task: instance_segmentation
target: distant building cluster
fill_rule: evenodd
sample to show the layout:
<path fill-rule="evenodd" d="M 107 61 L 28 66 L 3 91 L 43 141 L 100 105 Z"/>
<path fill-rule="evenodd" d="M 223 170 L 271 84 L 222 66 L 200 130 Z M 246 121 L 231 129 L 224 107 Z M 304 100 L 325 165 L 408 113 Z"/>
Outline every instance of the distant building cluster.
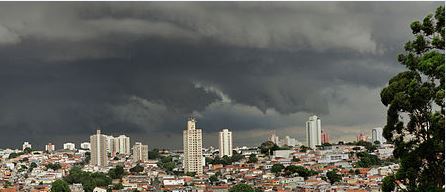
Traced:
<path fill-rule="evenodd" d="M 113 191 L 181 191 L 227 191 L 236 184 L 245 183 L 263 191 L 379 191 L 383 178 L 398 169 L 398 165 L 391 161 L 394 148 L 392 144 L 387 144 L 382 136 L 383 128 L 371 128 L 371 141 L 376 146 L 376 150 L 370 151 L 357 143 L 343 144 L 330 144 L 330 138 L 327 130 L 321 128 L 321 119 L 315 115 L 310 117 L 306 123 L 306 140 L 304 144 L 289 136 L 280 137 L 273 133 L 267 139 L 277 145 L 276 149 L 265 154 L 258 146 L 250 147 L 233 147 L 233 132 L 226 128 L 218 132 L 218 148 L 211 147 L 207 148 L 203 147 L 203 130 L 197 127 L 197 120 L 190 116 L 183 130 L 183 150 L 164 150 L 150 151 L 149 146 L 137 141 L 130 147 L 130 137 L 124 135 L 114 136 L 103 134 L 100 129 L 90 136 L 89 142 L 82 142 L 77 148 L 75 143 L 67 142 L 58 150 L 52 142 L 45 145 L 45 151 L 36 151 L 30 152 L 33 146 L 28 142 L 24 142 L 21 150 L 0 149 L 0 191 L 51 191 L 52 183 L 57 180 L 66 177 L 72 167 L 82 165 L 82 171 L 107 173 L 118 166 L 122 166 L 125 173 L 121 179 L 112 181 L 122 184 L 122 189 Z M 374 155 L 382 161 L 387 163 L 358 167 L 361 158 L 354 154 L 359 152 Z M 70 183 L 69 187 L 72 192 L 84 192 L 84 186 L 80 183 Z M 326 179 L 329 171 L 339 174 L 339 180 L 332 184 Z M 295 166 L 287 171 L 277 172 L 273 167 L 279 163 L 284 167 Z M 111 189 L 113 185 L 95 187 L 93 191 L 106 191 Z M 289 174 L 289 170 L 304 170 L 310 175 Z M 367 134 L 361 133 L 357 136 L 357 141 L 368 141 Z"/>

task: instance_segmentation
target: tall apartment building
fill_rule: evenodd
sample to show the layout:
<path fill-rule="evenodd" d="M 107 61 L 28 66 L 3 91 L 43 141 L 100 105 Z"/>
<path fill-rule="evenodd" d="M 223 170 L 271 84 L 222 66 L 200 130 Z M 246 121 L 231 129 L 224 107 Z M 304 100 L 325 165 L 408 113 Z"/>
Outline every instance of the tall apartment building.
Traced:
<path fill-rule="evenodd" d="M 91 148 L 91 146 L 89 142 L 84 142 L 80 144 L 80 148 L 82 149 L 86 149 L 90 150 Z"/>
<path fill-rule="evenodd" d="M 223 130 L 219 132 L 219 153 L 220 157 L 227 156 L 231 157 L 233 153 L 232 146 L 232 132 L 227 129 L 223 129 Z"/>
<path fill-rule="evenodd" d="M 306 122 L 306 135 L 307 143 L 308 147 L 315 149 L 316 145 L 321 145 L 321 121 L 319 117 L 315 115 L 312 116 L 308 118 L 310 119 Z"/>
<path fill-rule="evenodd" d="M 63 149 L 70 150 L 75 150 L 75 144 L 73 143 L 64 143 L 63 145 Z"/>
<path fill-rule="evenodd" d="M 24 149 L 29 148 L 31 149 L 32 147 L 31 143 L 27 142 L 24 142 L 22 146 L 22 150 L 26 150 Z"/>
<path fill-rule="evenodd" d="M 143 145 L 142 143 L 138 142 L 137 141 L 133 147 L 133 158 L 134 162 L 143 162 L 148 160 L 148 145 Z"/>
<path fill-rule="evenodd" d="M 49 144 L 45 145 L 45 151 L 51 152 L 55 151 L 55 145 L 51 143 L 47 143 Z"/>
<path fill-rule="evenodd" d="M 203 175 L 203 166 L 202 141 L 202 130 L 196 128 L 196 122 L 195 118 L 191 117 L 187 120 L 187 125 L 183 132 L 183 143 L 184 161 L 183 166 L 184 164 L 184 172 L 186 173 L 190 172 L 194 172 L 198 175 Z"/>
<path fill-rule="evenodd" d="M 296 144 L 297 146 L 297 141 L 296 139 L 289 136 L 285 136 L 285 139 L 284 137 L 283 142 L 281 142 L 282 144 L 287 146 L 294 147 Z"/>
<path fill-rule="evenodd" d="M 379 127 L 375 128 L 373 128 L 372 131 L 372 142 L 378 141 L 382 144 L 386 142 L 386 140 L 383 136 L 382 133 L 383 135 L 383 128 Z"/>
<path fill-rule="evenodd" d="M 97 132 L 95 135 L 91 135 L 90 137 L 91 153 L 91 157 L 90 164 L 96 166 L 106 166 L 108 162 L 107 152 L 106 145 L 106 139 L 107 141 L 106 135 L 101 134 L 101 130 L 97 130 Z"/>
<path fill-rule="evenodd" d="M 357 135 L 357 141 L 367 141 L 368 140 L 368 136 L 363 133 L 361 133 Z"/>
<path fill-rule="evenodd" d="M 111 154 L 113 156 L 115 155 L 116 151 L 114 147 L 114 138 L 113 136 L 105 135 L 106 137 L 106 147 L 107 153 Z"/>
<path fill-rule="evenodd" d="M 120 135 L 120 136 L 114 138 L 114 149 L 115 153 L 123 154 L 128 155 L 131 153 L 130 150 L 130 138 L 124 135 Z"/>
<path fill-rule="evenodd" d="M 270 141 L 276 144 L 277 145 L 281 145 L 279 137 L 273 132 L 270 136 L 269 141 Z"/>
<path fill-rule="evenodd" d="M 321 137 L 321 142 L 322 144 L 327 143 L 329 143 L 329 136 L 328 132 L 327 132 L 324 130 L 322 130 Z"/>

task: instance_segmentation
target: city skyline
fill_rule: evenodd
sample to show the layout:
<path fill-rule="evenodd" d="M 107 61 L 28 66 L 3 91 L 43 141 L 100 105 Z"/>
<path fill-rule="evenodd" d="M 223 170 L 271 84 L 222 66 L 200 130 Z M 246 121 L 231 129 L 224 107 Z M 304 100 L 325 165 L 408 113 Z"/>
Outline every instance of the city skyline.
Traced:
<path fill-rule="evenodd" d="M 105 133 L 115 135 L 124 134 L 153 148 L 180 148 L 185 118 L 192 114 L 201 122 L 204 146 L 218 146 L 218 131 L 225 127 L 234 132 L 234 146 L 255 145 L 266 139 L 273 128 L 280 135 L 287 135 L 301 142 L 305 142 L 305 123 L 309 116 L 316 114 L 323 119 L 323 127 L 330 135 L 330 141 L 355 140 L 356 135 L 363 132 L 370 135 L 370 129 L 385 126 L 386 109 L 380 100 L 379 93 L 393 75 L 405 69 L 397 63 L 396 55 L 402 51 L 402 46 L 411 35 L 409 23 L 422 18 L 442 2 L 225 2 L 214 3 L 198 2 L 179 3 L 175 2 L 0 2 L 0 85 L 2 89 L 0 96 L 0 148 L 20 148 L 24 141 L 32 143 L 33 147 L 42 149 L 50 142 L 60 149 L 63 143 L 72 142 L 78 146 L 99 128 Z"/>

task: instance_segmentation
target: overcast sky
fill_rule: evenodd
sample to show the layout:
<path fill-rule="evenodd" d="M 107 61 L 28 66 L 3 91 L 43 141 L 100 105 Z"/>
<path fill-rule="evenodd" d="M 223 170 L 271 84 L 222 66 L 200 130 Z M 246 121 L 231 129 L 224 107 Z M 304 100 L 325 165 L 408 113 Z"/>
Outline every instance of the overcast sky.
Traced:
<path fill-rule="evenodd" d="M 183 130 L 188 116 L 192 114 L 198 118 L 198 126 L 204 130 L 204 146 L 217 145 L 217 132 L 224 127 L 233 131 L 235 145 L 259 145 L 274 129 L 279 136 L 289 135 L 305 142 L 305 122 L 311 114 L 320 115 L 323 128 L 330 134 L 332 142 L 340 140 L 354 140 L 358 133 L 363 132 L 370 135 L 371 128 L 384 126 L 386 110 L 380 101 L 379 93 L 391 77 L 404 69 L 396 60 L 396 55 L 402 51 L 402 46 L 411 37 L 410 22 L 434 11 L 442 2 L 233 2 L 61 2 L 0 2 L 0 148 L 18 147 L 27 140 L 38 148 L 51 141 L 60 149 L 62 143 L 87 141 L 89 135 L 99 128 L 106 134 L 131 136 L 131 142 L 141 141 L 150 147 L 181 148 Z"/>

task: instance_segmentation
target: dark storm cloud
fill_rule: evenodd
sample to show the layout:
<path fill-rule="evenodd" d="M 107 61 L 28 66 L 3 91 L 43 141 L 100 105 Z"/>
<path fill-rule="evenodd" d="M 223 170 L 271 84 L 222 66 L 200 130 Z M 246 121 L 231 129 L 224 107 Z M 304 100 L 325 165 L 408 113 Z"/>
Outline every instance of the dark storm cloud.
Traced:
<path fill-rule="evenodd" d="M 2 146 L 17 145 L 25 139 L 40 145 L 50 140 L 60 142 L 72 139 L 77 142 L 83 140 L 99 126 L 106 133 L 119 134 L 124 133 L 153 145 L 161 146 L 169 139 L 168 147 L 178 147 L 185 118 L 191 114 L 198 115 L 200 124 L 209 135 L 223 127 L 228 127 L 240 133 L 239 137 L 253 135 L 257 136 L 245 143 L 252 144 L 261 140 L 258 136 L 271 128 L 302 139 L 304 120 L 311 114 L 322 115 L 324 127 L 332 129 L 335 138 L 344 130 L 367 130 L 373 126 L 382 126 L 384 109 L 379 100 L 378 93 L 391 76 L 403 69 L 395 61 L 395 55 L 401 51 L 401 45 L 411 36 L 407 24 L 433 10 L 440 3 L 424 2 L 328 2 L 324 3 L 304 2 L 198 2 L 1 2 L 0 7 L 0 123 Z"/>

